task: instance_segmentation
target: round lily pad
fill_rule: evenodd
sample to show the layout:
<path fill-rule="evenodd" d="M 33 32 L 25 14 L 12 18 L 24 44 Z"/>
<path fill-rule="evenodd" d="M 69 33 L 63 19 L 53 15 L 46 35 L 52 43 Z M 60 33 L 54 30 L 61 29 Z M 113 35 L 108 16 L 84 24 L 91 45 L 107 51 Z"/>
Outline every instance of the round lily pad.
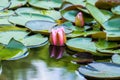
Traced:
<path fill-rule="evenodd" d="M 7 17 L 13 15 L 14 15 L 14 11 L 10 10 L 3 10 L 5 11 L 0 11 L 0 17 Z"/>
<path fill-rule="evenodd" d="M 44 33 L 49 33 L 52 28 L 56 25 L 58 25 L 54 22 L 47 21 L 39 20 L 30 20 L 32 21 L 28 21 L 25 26 L 28 28 L 33 31 L 38 31 Z"/>
<path fill-rule="evenodd" d="M 110 10 L 115 14 L 120 15 L 120 5 L 114 7 Z"/>
<path fill-rule="evenodd" d="M 101 62 L 95 62 L 91 63 L 85 66 L 81 66 L 79 69 L 79 72 L 85 76 L 93 79 L 95 78 L 96 79 L 102 79 L 100 80 L 107 79 L 120 79 L 120 71 L 119 73 L 120 69 L 120 65 L 112 63 L 103 62 L 99 63 Z"/>
<path fill-rule="evenodd" d="M 18 41 L 19 41 L 25 45 L 26 46 L 31 48 L 36 47 L 42 46 L 46 44 L 48 42 L 48 38 L 47 37 L 43 37 L 41 34 L 37 34 L 29 36 L 27 35 L 30 33 L 23 31 L 8 31 L 4 32 L 0 32 L 0 43 L 5 44 L 5 45 L 9 43 L 9 41 L 13 38 Z"/>
<path fill-rule="evenodd" d="M 56 20 L 60 19 L 61 17 L 61 15 L 59 11 L 53 10 L 41 10 L 37 8 L 27 7 L 21 7 L 23 8 L 19 8 L 16 10 L 14 11 L 18 14 L 25 13 L 30 13 L 39 14 L 51 17 Z"/>
<path fill-rule="evenodd" d="M 9 8 L 12 9 L 10 8 L 15 8 L 23 6 L 27 3 L 27 0 L 10 0 L 11 4 Z"/>
<path fill-rule="evenodd" d="M 120 17 L 115 17 L 117 18 L 113 18 L 107 21 L 102 25 L 106 26 L 104 28 L 107 30 L 120 30 Z"/>
<path fill-rule="evenodd" d="M 120 55 L 118 54 L 114 54 L 112 57 L 112 62 L 118 64 L 120 64 Z"/>
<path fill-rule="evenodd" d="M 28 3 L 32 6 L 39 8 L 48 9 L 59 8 L 61 5 L 62 4 L 62 0 L 29 0 Z"/>
<path fill-rule="evenodd" d="M 10 16 L 8 20 L 10 21 L 8 22 L 12 22 L 11 23 L 23 26 L 25 26 L 25 23 L 31 20 L 44 20 L 54 22 L 54 19 L 48 16 L 38 14 L 28 13 L 22 13 L 21 15 L 15 16 Z"/>

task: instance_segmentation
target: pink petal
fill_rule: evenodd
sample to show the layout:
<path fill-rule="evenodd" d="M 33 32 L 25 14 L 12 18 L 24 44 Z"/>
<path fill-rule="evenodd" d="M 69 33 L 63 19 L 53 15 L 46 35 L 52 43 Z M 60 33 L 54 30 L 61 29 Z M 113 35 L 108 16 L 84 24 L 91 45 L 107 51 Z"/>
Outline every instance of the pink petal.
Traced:
<path fill-rule="evenodd" d="M 51 36 L 53 43 L 53 45 L 57 45 L 57 31 L 53 29 L 52 30 L 52 34 L 51 32 L 52 36 L 51 34 L 52 38 Z"/>

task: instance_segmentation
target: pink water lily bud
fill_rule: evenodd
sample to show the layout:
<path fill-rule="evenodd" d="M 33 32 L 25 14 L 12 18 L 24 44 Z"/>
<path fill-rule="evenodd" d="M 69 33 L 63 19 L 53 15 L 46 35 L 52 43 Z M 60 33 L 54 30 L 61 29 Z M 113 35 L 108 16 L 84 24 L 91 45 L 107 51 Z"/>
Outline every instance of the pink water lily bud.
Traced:
<path fill-rule="evenodd" d="M 75 25 L 80 27 L 84 26 L 84 20 L 82 12 L 80 12 L 76 15 L 75 20 Z"/>
<path fill-rule="evenodd" d="M 50 44 L 56 46 L 64 46 L 64 45 L 66 41 L 66 36 L 64 30 L 64 28 L 62 27 L 56 29 L 52 29 L 50 36 Z"/>

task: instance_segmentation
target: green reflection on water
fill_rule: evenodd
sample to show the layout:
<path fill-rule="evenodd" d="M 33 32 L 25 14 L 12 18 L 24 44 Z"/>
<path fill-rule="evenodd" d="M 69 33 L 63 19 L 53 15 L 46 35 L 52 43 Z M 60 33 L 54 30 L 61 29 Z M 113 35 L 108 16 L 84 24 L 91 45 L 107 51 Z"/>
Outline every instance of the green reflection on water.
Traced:
<path fill-rule="evenodd" d="M 1 65 L 2 67 L 2 71 L 0 76 L 0 80 L 84 80 L 79 76 L 75 73 L 75 72 L 79 66 L 79 65 L 71 63 L 71 60 L 74 60 L 74 58 L 70 56 L 65 52 L 64 53 L 63 57 L 60 59 L 58 59 L 50 58 L 49 50 L 49 46 L 47 44 L 46 46 L 38 48 L 32 49 L 30 50 L 30 54 L 26 57 L 22 59 L 11 61 L 2 61 Z"/>

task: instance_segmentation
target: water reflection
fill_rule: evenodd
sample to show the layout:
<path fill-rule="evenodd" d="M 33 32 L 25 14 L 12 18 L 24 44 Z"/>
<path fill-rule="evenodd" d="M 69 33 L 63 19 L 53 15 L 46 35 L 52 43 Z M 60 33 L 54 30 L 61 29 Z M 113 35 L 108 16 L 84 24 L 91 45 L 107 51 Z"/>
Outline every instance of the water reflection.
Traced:
<path fill-rule="evenodd" d="M 53 54 L 56 56 L 54 56 L 55 58 L 51 58 L 49 54 L 49 48 L 51 48 L 47 45 L 48 46 L 33 49 L 31 50 L 29 55 L 26 57 L 18 60 L 10 61 L 2 61 L 2 72 L 0 76 L 0 80 L 84 80 L 79 74 L 79 76 L 74 72 L 78 69 L 79 65 L 75 64 L 73 64 L 72 65 L 71 60 L 75 59 L 73 57 L 69 56 L 63 48 L 59 50 L 62 50 L 60 54 L 60 55 Z M 56 58 L 60 58 L 58 59 L 54 59 Z"/>
<path fill-rule="evenodd" d="M 64 46 L 49 46 L 50 57 L 58 59 L 62 58 L 65 48 Z"/>

